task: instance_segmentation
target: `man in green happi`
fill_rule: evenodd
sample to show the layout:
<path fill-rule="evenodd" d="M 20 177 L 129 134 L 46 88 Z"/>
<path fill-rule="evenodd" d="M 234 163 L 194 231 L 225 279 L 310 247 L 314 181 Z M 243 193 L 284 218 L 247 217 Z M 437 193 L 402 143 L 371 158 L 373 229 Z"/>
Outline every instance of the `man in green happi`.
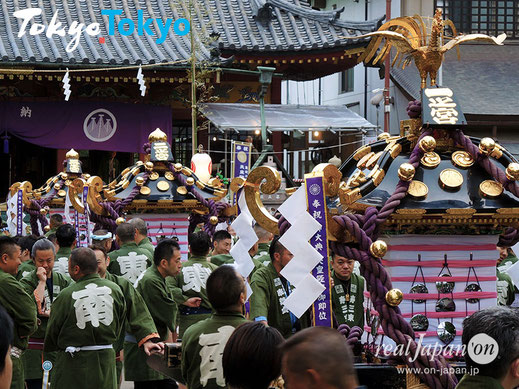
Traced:
<path fill-rule="evenodd" d="M 181 272 L 177 276 L 166 279 L 169 287 L 170 287 L 175 301 L 179 308 L 179 335 L 181 339 L 185 331 L 189 326 L 210 316 L 212 309 L 206 293 L 206 283 L 207 279 L 213 270 L 217 268 L 215 264 L 208 262 L 207 257 L 210 249 L 211 243 L 210 239 L 207 233 L 203 231 L 199 231 L 191 234 L 188 239 L 191 256 L 188 261 L 183 264 Z"/>
<path fill-rule="evenodd" d="M 168 339 L 168 332 L 175 333 L 176 305 L 170 289 L 167 285 L 165 280 L 177 275 L 182 267 L 180 246 L 177 241 L 170 239 L 165 239 L 158 244 L 154 252 L 154 264 L 143 273 L 136 282 L 136 289 L 141 295 L 149 310 L 159 334 L 160 340 L 164 341 Z M 176 388 L 176 383 L 147 366 L 145 353 L 137 347 L 136 343 L 127 337 L 124 344 L 125 372 L 125 380 L 134 381 L 134 389 L 155 389 Z"/>
<path fill-rule="evenodd" d="M 52 234 L 55 234 L 58 228 L 62 225 L 63 225 L 63 219 L 62 215 L 55 213 L 57 214 L 53 214 L 50 216 L 49 229 L 45 234 L 45 238 Z"/>
<path fill-rule="evenodd" d="M 12 371 L 12 376 L 11 389 L 21 389 L 25 388 L 23 364 L 21 358 L 24 351 L 28 345 L 28 337 L 37 330 L 37 325 L 36 306 L 29 295 L 15 278 L 21 261 L 21 250 L 13 238 L 3 235 L 0 239 L 0 306 L 3 306 L 13 321 L 14 325 L 14 340 L 11 349 Z"/>
<path fill-rule="evenodd" d="M 123 277 L 133 284 L 137 279 L 153 262 L 153 255 L 146 249 L 138 247 L 135 241 L 135 228 L 129 223 L 121 223 L 116 230 L 116 241 L 120 248 L 110 253 L 110 264 L 108 269 L 110 273 Z"/>
<path fill-rule="evenodd" d="M 256 321 L 261 321 L 270 326 L 275 327 L 286 339 L 299 330 L 310 325 L 309 315 L 308 311 L 304 314 L 299 319 L 288 310 L 283 304 L 294 288 L 280 273 L 283 268 L 289 263 L 294 255 L 282 245 L 276 237 L 273 241 L 270 247 L 270 252 L 271 262 L 266 266 L 255 271 L 251 279 L 251 286 L 253 293 L 250 298 L 250 319 Z"/>
<path fill-rule="evenodd" d="M 42 371 L 42 361 L 48 361 L 55 362 L 55 353 L 43 353 L 43 347 L 46 330 L 52 304 L 62 290 L 73 282 L 67 276 L 53 271 L 55 260 L 55 245 L 47 239 L 44 238 L 37 241 L 32 248 L 32 255 L 36 268 L 19 281 L 29 295 L 33 297 L 38 315 L 39 323 L 37 331 L 29 338 L 29 345 L 27 350 L 23 354 L 22 359 L 24 366 L 24 371 L 28 389 L 42 388 L 43 369 Z"/>
<path fill-rule="evenodd" d="M 211 273 L 206 284 L 208 298 L 215 312 L 208 318 L 190 326 L 185 332 L 182 343 L 182 375 L 189 389 L 213 389 L 226 388 L 225 380 L 223 374 L 222 357 L 225 346 L 234 329 L 247 320 L 242 314 L 246 297 L 246 290 L 244 281 L 242 276 L 238 274 L 234 267 L 230 265 L 222 265 Z"/>
<path fill-rule="evenodd" d="M 152 258 L 153 257 L 154 247 L 147 235 L 148 233 L 146 222 L 140 218 L 132 218 L 129 222 L 135 229 L 135 241 L 139 248 L 142 248 L 148 250 Z"/>
<path fill-rule="evenodd" d="M 115 355 L 114 345 L 124 326 L 126 314 L 126 303 L 121 289 L 113 282 L 100 278 L 97 272 L 97 262 L 95 254 L 90 248 L 80 247 L 72 251 L 69 260 L 69 275 L 76 282 L 62 291 L 53 303 L 44 343 L 44 352 L 57 351 L 56 362 L 53 370 L 52 387 L 58 389 L 87 389 L 92 388 L 115 389 L 118 385 L 116 376 Z"/>
<path fill-rule="evenodd" d="M 254 225 L 254 230 L 258 239 L 258 247 L 257 252 L 254 256 L 254 259 L 266 266 L 271 262 L 269 253 L 269 249 L 271 242 L 273 238 L 273 234 L 262 227 L 258 224 Z"/>
<path fill-rule="evenodd" d="M 33 261 L 32 254 L 32 247 L 39 238 L 35 235 L 29 235 L 19 239 L 18 243 L 21 249 L 21 257 L 22 263 L 18 268 L 18 272 L 16 278 L 19 280 L 28 274 L 36 268 Z"/>
<path fill-rule="evenodd" d="M 213 238 L 213 246 L 212 255 L 210 259 L 210 262 L 218 266 L 225 264 L 229 264 L 234 263 L 234 258 L 229 254 L 232 244 L 232 238 L 228 231 L 224 230 L 219 230 L 214 233 Z"/>
<path fill-rule="evenodd" d="M 343 257 L 333 252 L 332 251 L 330 264 L 332 268 L 331 274 L 334 284 L 332 288 L 332 304 L 333 312 L 339 325 L 346 324 L 351 327 L 358 326 L 363 329 L 364 327 L 364 312 L 363 308 L 364 296 L 364 278 L 354 273 L 355 260 Z"/>
<path fill-rule="evenodd" d="M 466 373 L 457 385 L 455 389 L 512 389 L 519 386 L 519 316 L 515 309 L 508 307 L 497 306 L 477 311 L 463 321 L 462 343 L 465 348 Z"/>
<path fill-rule="evenodd" d="M 59 246 L 59 250 L 57 251 L 56 256 L 54 267 L 54 271 L 68 276 L 68 260 L 70 256 L 72 249 L 76 247 L 76 232 L 74 227 L 70 224 L 63 224 L 57 228 L 56 233 L 56 238 Z"/>

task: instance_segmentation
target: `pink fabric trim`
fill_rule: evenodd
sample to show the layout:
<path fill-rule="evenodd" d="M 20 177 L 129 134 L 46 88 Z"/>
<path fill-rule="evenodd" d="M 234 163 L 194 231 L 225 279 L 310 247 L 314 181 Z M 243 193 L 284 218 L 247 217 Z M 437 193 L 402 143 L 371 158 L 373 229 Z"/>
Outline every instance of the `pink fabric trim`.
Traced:
<path fill-rule="evenodd" d="M 484 250 L 497 250 L 497 246 L 492 244 L 487 244 L 483 245 L 441 245 L 437 246 L 417 245 L 390 245 L 388 249 L 394 251 L 415 251 L 419 252 L 430 251 L 465 251 L 470 252 Z"/>
<path fill-rule="evenodd" d="M 419 266 L 424 267 L 435 267 L 442 268 L 445 262 L 440 260 L 436 261 L 418 261 L 382 260 L 382 265 L 391 267 L 400 266 L 408 266 L 415 267 Z M 494 260 L 449 260 L 448 262 L 448 266 L 454 268 L 486 267 L 496 266 L 497 262 L 497 258 Z"/>

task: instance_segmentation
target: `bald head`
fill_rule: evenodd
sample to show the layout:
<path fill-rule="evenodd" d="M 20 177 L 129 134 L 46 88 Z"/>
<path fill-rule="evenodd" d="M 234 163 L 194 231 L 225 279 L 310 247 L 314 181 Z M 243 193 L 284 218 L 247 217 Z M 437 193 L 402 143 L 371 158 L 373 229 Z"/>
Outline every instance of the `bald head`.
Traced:
<path fill-rule="evenodd" d="M 258 239 L 258 243 L 267 243 L 271 242 L 273 238 L 273 234 L 265 229 L 257 223 L 254 227 L 254 230 L 256 234 Z"/>
<path fill-rule="evenodd" d="M 354 368 L 352 353 L 343 336 L 333 329 L 324 327 L 312 327 L 299 332 L 290 338 L 283 347 L 282 372 L 288 385 L 303 389 L 354 389 L 357 385 L 357 380 Z"/>

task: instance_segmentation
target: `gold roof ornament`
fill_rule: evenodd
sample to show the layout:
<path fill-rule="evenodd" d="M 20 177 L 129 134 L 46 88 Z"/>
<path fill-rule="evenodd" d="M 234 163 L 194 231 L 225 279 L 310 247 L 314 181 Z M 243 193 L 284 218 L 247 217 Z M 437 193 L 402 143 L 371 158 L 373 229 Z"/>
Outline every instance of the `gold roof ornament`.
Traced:
<path fill-rule="evenodd" d="M 79 153 L 72 148 L 66 154 L 66 159 L 79 159 Z"/>
<path fill-rule="evenodd" d="M 477 40 L 488 42 L 501 46 L 506 38 L 506 33 L 494 37 L 483 34 L 476 34 L 458 35 L 454 24 L 448 19 L 442 20 L 442 10 L 436 9 L 429 33 L 422 17 L 418 15 L 401 17 L 390 20 L 380 27 L 378 31 L 354 37 L 356 38 L 367 37 L 374 37 L 364 52 L 357 60 L 360 61 L 370 62 L 375 55 L 381 43 L 385 40 L 380 51 L 372 63 L 376 64 L 383 61 L 390 53 L 393 46 L 396 50 L 396 54 L 392 62 L 392 66 L 403 62 L 402 68 L 406 67 L 413 60 L 421 76 L 421 89 L 425 88 L 427 84 L 427 77 L 430 77 L 431 86 L 436 85 L 436 79 L 438 71 L 443 61 L 445 52 L 462 43 Z M 444 31 L 445 27 L 450 27 L 453 33 L 452 37 L 445 36 Z M 442 45 L 446 39 L 451 39 L 446 43 Z"/>
<path fill-rule="evenodd" d="M 157 129 L 150 133 L 149 137 L 148 138 L 149 142 L 151 143 L 159 141 L 163 141 L 167 142 L 168 141 L 166 133 L 165 133 L 159 128 L 157 128 Z"/>

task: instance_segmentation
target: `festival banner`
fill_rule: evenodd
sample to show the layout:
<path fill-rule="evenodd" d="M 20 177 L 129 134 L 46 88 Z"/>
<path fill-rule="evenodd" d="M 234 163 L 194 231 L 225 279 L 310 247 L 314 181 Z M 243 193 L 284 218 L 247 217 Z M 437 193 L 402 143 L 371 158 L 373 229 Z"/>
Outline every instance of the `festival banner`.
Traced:
<path fill-rule="evenodd" d="M 148 134 L 159 127 L 172 140 L 172 119 L 170 106 L 157 106 L 142 104 L 131 104 L 108 102 L 76 101 L 60 102 L 61 101 L 43 102 L 25 101 L 23 102 L 3 102 L 0 106 L 0 129 L 2 133 L 7 132 L 25 141 L 44 147 L 61 149 L 92 150 L 102 150 L 124 152 L 142 152 L 142 145 L 148 142 Z"/>
<path fill-rule="evenodd" d="M 331 285 L 328 256 L 327 222 L 326 215 L 326 200 L 324 191 L 323 178 L 322 173 L 312 173 L 310 174 L 305 174 L 305 181 L 308 211 L 316 221 L 321 224 L 321 229 L 315 233 L 310 240 L 310 244 L 322 255 L 322 259 L 312 271 L 312 274 L 318 282 L 322 284 L 325 288 L 313 304 L 313 326 L 333 327 L 331 296 Z"/>
<path fill-rule="evenodd" d="M 252 144 L 243 142 L 232 141 L 232 178 L 239 177 L 246 179 L 249 173 L 250 168 L 250 164 Z"/>
<path fill-rule="evenodd" d="M 17 213 L 16 215 L 17 221 L 16 220 L 17 225 L 17 236 L 20 236 L 25 235 L 23 229 L 23 203 L 22 205 L 23 194 L 22 190 L 18 190 L 17 203 Z"/>

